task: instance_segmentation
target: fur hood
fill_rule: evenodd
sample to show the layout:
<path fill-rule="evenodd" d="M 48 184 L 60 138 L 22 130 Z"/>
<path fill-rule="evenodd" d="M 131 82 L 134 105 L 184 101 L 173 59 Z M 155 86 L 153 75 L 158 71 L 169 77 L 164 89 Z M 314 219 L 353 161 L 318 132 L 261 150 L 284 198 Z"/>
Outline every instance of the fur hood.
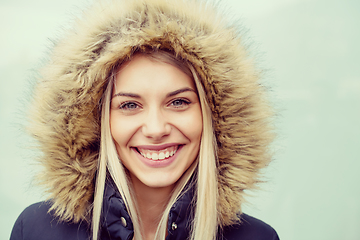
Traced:
<path fill-rule="evenodd" d="M 63 220 L 79 221 L 86 218 L 91 210 L 94 188 L 94 180 L 97 167 L 100 137 L 100 119 L 98 107 L 109 77 L 109 73 L 122 61 L 127 58 L 136 50 L 140 48 L 165 49 L 170 50 L 193 65 L 201 79 L 212 111 L 218 150 L 218 171 L 219 209 L 223 225 L 228 225 L 235 219 L 244 199 L 244 190 L 254 188 L 259 181 L 259 170 L 267 165 L 270 159 L 268 147 L 272 137 L 269 121 L 270 112 L 264 97 L 264 90 L 258 81 L 258 75 L 249 59 L 236 27 L 229 24 L 214 10 L 216 6 L 199 0 L 109 0 L 99 2 L 85 12 L 72 28 L 54 46 L 49 61 L 42 70 L 34 90 L 32 106 L 30 113 L 30 132 L 38 141 L 41 152 L 40 162 L 44 168 L 39 177 L 53 202 L 53 210 Z"/>

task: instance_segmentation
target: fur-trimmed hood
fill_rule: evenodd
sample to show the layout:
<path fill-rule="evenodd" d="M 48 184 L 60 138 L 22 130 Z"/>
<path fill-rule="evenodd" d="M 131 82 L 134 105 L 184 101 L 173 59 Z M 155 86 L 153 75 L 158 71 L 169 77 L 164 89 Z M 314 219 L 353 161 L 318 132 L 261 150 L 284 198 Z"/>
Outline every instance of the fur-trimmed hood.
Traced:
<path fill-rule="evenodd" d="M 91 208 L 94 191 L 94 179 L 97 168 L 100 137 L 100 119 L 98 106 L 111 72 L 119 62 L 127 58 L 136 50 L 143 47 L 170 50 L 193 65 L 202 81 L 212 113 L 218 150 L 218 171 L 219 209 L 223 225 L 229 224 L 240 210 L 244 197 L 244 190 L 254 188 L 258 180 L 259 170 L 269 163 L 268 146 L 272 138 L 269 123 L 270 112 L 264 97 L 264 90 L 258 81 L 258 75 L 248 57 L 237 28 L 227 23 L 215 10 L 214 5 L 197 0 L 107 0 L 96 4 L 85 12 L 72 29 L 56 43 L 48 63 L 42 70 L 34 91 L 34 97 L 30 114 L 30 131 L 38 141 L 42 155 L 40 160 L 44 168 L 40 175 L 40 179 L 50 194 L 56 214 L 63 220 L 79 221 L 86 218 Z"/>

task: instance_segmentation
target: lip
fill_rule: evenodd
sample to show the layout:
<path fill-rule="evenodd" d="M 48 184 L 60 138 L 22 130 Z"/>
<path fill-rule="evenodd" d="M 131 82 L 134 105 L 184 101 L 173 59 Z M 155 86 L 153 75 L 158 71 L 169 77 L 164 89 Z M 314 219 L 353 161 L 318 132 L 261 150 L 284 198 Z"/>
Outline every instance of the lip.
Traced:
<path fill-rule="evenodd" d="M 133 151 L 137 156 L 140 160 L 142 162 L 147 166 L 150 167 L 155 168 L 159 168 L 168 166 L 173 162 L 174 162 L 177 157 L 179 153 L 182 149 L 183 145 L 179 144 L 164 144 L 162 145 L 157 145 L 153 146 L 149 145 L 145 146 L 138 146 L 135 148 L 134 146 L 132 149 Z M 141 148 L 149 150 L 160 150 L 171 146 L 179 146 L 178 149 L 174 155 L 168 158 L 161 160 L 154 160 L 143 157 L 137 150 L 136 148 Z"/>
<path fill-rule="evenodd" d="M 184 144 L 174 143 L 166 143 L 168 144 L 154 145 L 144 145 L 134 146 L 134 148 L 138 148 L 147 150 L 151 150 L 158 151 L 169 147 L 178 146 L 180 147 Z"/>

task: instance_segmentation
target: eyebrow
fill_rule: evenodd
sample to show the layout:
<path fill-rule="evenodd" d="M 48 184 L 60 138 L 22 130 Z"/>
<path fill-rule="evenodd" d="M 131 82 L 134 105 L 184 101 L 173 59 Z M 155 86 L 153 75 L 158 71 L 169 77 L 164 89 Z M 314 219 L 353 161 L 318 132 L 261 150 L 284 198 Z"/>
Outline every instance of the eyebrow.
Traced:
<path fill-rule="evenodd" d="M 180 89 L 174 91 L 167 94 L 166 97 L 171 97 L 184 92 L 191 91 L 196 93 L 196 91 L 194 89 L 187 87 Z"/>
<path fill-rule="evenodd" d="M 166 97 L 171 97 L 184 92 L 191 91 L 196 93 L 196 91 L 194 89 L 187 87 L 180 89 L 174 91 L 167 94 Z M 133 93 L 120 92 L 115 94 L 111 97 L 113 98 L 118 96 L 122 96 L 136 98 L 141 98 L 141 96 L 137 94 Z"/>
<path fill-rule="evenodd" d="M 120 92 L 115 94 L 111 97 L 113 98 L 118 96 L 122 96 L 136 98 L 141 98 L 140 95 L 132 93 L 130 93 Z"/>

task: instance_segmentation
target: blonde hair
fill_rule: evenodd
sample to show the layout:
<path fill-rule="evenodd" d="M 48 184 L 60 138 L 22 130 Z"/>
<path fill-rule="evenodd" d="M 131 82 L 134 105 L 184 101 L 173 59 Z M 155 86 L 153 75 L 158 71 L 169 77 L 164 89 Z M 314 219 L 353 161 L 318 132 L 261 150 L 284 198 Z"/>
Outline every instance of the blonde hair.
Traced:
<path fill-rule="evenodd" d="M 199 153 L 197 158 L 194 162 L 178 181 L 173 191 L 173 193 L 164 211 L 157 229 L 154 240 L 164 240 L 166 236 L 168 216 L 172 206 L 180 196 L 193 173 L 197 171 L 195 180 L 196 190 L 195 201 L 193 201 L 195 214 L 192 223 L 190 238 L 191 240 L 216 239 L 219 218 L 218 217 L 217 202 L 218 196 L 216 142 L 213 128 L 211 111 L 207 101 L 205 92 L 201 82 L 193 66 L 190 64 L 177 58 L 171 53 L 160 50 L 142 53 L 153 60 L 167 63 L 177 67 L 193 78 L 197 89 L 202 112 L 203 126 Z M 100 222 L 107 169 L 116 185 L 120 194 L 124 201 L 134 226 L 134 239 L 138 240 L 142 240 L 141 227 L 141 221 L 137 213 L 136 203 L 132 191 L 132 184 L 127 175 L 126 171 L 120 161 L 115 146 L 110 130 L 110 107 L 111 97 L 115 76 L 115 70 L 111 76 L 103 96 L 104 97 L 101 106 L 101 138 L 99 158 L 99 163 L 97 175 L 94 201 L 92 222 L 93 240 L 97 240 L 99 236 Z"/>

